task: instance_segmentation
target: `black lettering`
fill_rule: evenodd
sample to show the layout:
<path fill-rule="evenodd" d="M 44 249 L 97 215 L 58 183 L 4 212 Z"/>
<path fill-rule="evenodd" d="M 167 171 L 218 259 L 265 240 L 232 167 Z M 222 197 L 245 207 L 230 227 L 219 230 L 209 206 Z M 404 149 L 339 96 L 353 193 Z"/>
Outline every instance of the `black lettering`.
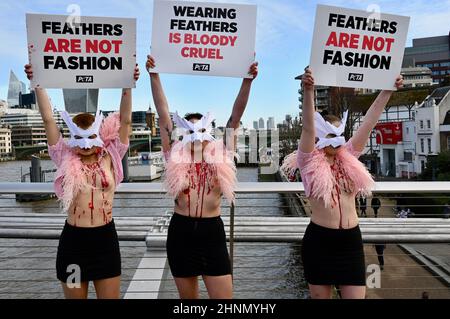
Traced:
<path fill-rule="evenodd" d="M 68 69 L 73 70 L 75 70 L 79 68 L 79 65 L 77 59 L 78 61 L 78 58 L 74 56 L 72 56 L 68 58 Z M 81 69 L 83 69 L 82 66 Z"/>
<path fill-rule="evenodd" d="M 381 57 L 380 68 L 381 70 L 385 69 L 388 70 L 390 69 L 391 61 L 392 57 L 391 56 L 385 57 L 387 56 L 383 56 Z"/>
<path fill-rule="evenodd" d="M 235 22 L 231 22 L 229 26 L 230 26 L 229 31 L 226 32 L 236 33 L 238 31 L 237 27 L 237 23 Z"/>
<path fill-rule="evenodd" d="M 332 24 L 336 22 L 337 18 L 337 14 L 331 13 L 330 13 L 328 21 L 328 26 L 332 26 Z"/>
<path fill-rule="evenodd" d="M 52 66 L 54 63 L 54 57 L 52 56 L 45 56 L 43 57 L 44 61 L 44 69 L 49 69 L 51 64 Z"/>
<path fill-rule="evenodd" d="M 186 11 L 187 7 L 183 6 L 173 6 L 174 10 L 175 16 L 185 16 Z"/>
<path fill-rule="evenodd" d="M 397 22 L 393 21 L 390 24 L 390 28 L 389 33 L 391 34 L 395 34 L 397 31 Z"/>
<path fill-rule="evenodd" d="M 388 33 L 389 22 L 385 20 L 383 20 L 381 21 L 380 32 L 387 33 Z"/>
<path fill-rule="evenodd" d="M 111 65 L 110 69 L 113 70 L 122 70 L 122 57 L 111 57 Z"/>
<path fill-rule="evenodd" d="M 59 69 L 59 68 L 63 69 L 67 69 L 66 65 L 64 61 L 64 58 L 61 56 L 57 56 L 56 59 L 54 66 L 54 69 Z"/>
<path fill-rule="evenodd" d="M 328 64 L 328 60 L 331 60 L 333 55 L 333 51 L 331 50 L 326 50 L 324 51 L 323 64 Z"/>
<path fill-rule="evenodd" d="M 117 36 L 121 36 L 123 33 L 123 29 L 122 31 L 123 26 L 121 24 L 118 24 L 114 25 L 114 35 Z"/>
<path fill-rule="evenodd" d="M 345 28 L 348 28 L 355 29 L 355 22 L 354 17 L 350 16 L 346 24 Z"/>
<path fill-rule="evenodd" d="M 42 33 L 44 34 L 48 33 L 46 32 L 51 29 L 51 22 L 47 21 L 42 21 Z"/>
<path fill-rule="evenodd" d="M 63 34 L 73 34 L 75 33 L 72 27 L 69 23 L 65 23 L 62 31 Z"/>
<path fill-rule="evenodd" d="M 113 26 L 110 24 L 105 24 L 104 26 L 103 35 L 113 36 L 112 35 Z"/>
<path fill-rule="evenodd" d="M 94 24 L 94 35 L 103 35 L 103 27 L 102 29 L 103 25 L 101 24 Z"/>

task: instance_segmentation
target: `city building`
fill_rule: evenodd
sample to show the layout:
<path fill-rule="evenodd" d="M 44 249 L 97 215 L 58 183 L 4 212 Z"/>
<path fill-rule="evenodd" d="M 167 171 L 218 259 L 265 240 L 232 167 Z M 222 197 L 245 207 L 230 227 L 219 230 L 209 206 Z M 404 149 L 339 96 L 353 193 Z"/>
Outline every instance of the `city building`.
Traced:
<path fill-rule="evenodd" d="M 261 117 L 259 120 L 258 125 L 258 129 L 264 129 L 265 125 L 264 124 L 264 119 Z"/>
<path fill-rule="evenodd" d="M 438 83 L 443 81 L 445 77 L 450 75 L 450 31 L 448 35 L 423 38 L 413 39 L 413 46 L 405 48 L 405 52 L 403 60 L 402 67 L 427 67 L 431 70 L 433 81 Z"/>
<path fill-rule="evenodd" d="M 97 89 L 63 89 L 63 94 L 65 106 L 65 110 L 70 113 L 76 113 L 87 112 L 94 113 L 97 111 L 99 90 Z"/>
<path fill-rule="evenodd" d="M 427 164 L 429 158 L 438 155 L 441 151 L 449 150 L 450 142 L 450 87 L 442 87 L 436 89 L 419 104 L 418 102 L 411 110 L 407 110 L 404 106 L 397 108 L 398 114 L 404 114 L 395 118 L 394 114 L 385 113 L 387 120 L 381 120 L 377 125 L 375 129 L 374 140 L 371 144 L 375 145 L 373 151 L 378 155 L 380 163 L 378 173 L 384 176 L 403 178 L 412 178 L 422 173 Z M 411 114 L 409 119 L 407 114 Z"/>
<path fill-rule="evenodd" d="M 13 71 L 11 69 L 10 74 L 8 90 L 7 101 L 10 108 L 18 107 L 20 104 L 20 95 L 26 93 L 26 86 L 24 82 L 20 81 Z"/>
<path fill-rule="evenodd" d="M 427 160 L 429 156 L 434 156 L 441 152 L 441 145 L 444 144 L 444 147 L 448 142 L 448 140 L 441 141 L 441 138 L 448 138 L 449 131 L 447 122 L 450 109 L 450 86 L 439 88 L 433 91 L 434 92 L 418 106 L 415 111 L 415 123 L 417 131 L 416 150 L 417 150 L 416 161 L 418 174 L 422 172 L 426 166 Z"/>
<path fill-rule="evenodd" d="M 441 151 L 450 151 L 450 111 L 448 111 L 444 118 L 443 122 L 440 126 L 440 137 Z"/>
<path fill-rule="evenodd" d="M 8 155 L 12 153 L 11 133 L 11 131 L 10 127 L 6 126 L 0 126 L 0 157 Z"/>
<path fill-rule="evenodd" d="M 424 87 L 433 85 L 432 72 L 428 67 L 409 67 L 401 69 L 401 74 L 403 77 L 403 83 L 405 88 L 414 87 Z"/>
<path fill-rule="evenodd" d="M 26 146 L 30 146 L 47 145 L 47 137 L 45 131 L 45 129 L 42 124 L 41 126 L 13 126 L 11 129 L 11 134 L 12 146 L 17 147 Z"/>
<path fill-rule="evenodd" d="M 253 129 L 258 130 L 258 121 L 253 121 Z"/>
<path fill-rule="evenodd" d="M 267 121 L 267 129 L 275 129 L 275 124 L 274 117 L 269 117 Z"/>
<path fill-rule="evenodd" d="M 8 108 L 8 104 L 7 101 L 3 100 L 0 100 L 0 115 L 4 114 Z"/>

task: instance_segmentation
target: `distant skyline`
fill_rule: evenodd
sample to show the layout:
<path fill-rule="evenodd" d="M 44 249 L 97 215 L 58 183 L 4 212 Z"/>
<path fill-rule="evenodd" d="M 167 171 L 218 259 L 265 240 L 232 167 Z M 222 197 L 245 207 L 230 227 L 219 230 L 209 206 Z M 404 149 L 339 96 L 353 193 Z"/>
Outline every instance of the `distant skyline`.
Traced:
<path fill-rule="evenodd" d="M 413 38 L 449 35 L 450 0 L 435 2 L 420 0 L 412 0 L 405 2 L 389 1 L 339 0 L 335 1 L 255 0 L 210 1 L 211 2 L 249 3 L 258 5 L 258 18 L 256 52 L 256 59 L 259 63 L 260 73 L 254 83 L 247 109 L 242 120 L 246 127 L 253 128 L 253 121 L 262 118 L 274 117 L 275 123 L 282 123 L 287 113 L 295 117 L 298 113 L 298 94 L 299 82 L 294 79 L 309 62 L 311 40 L 314 24 L 315 8 L 318 3 L 365 10 L 371 5 L 378 5 L 381 12 L 411 16 L 411 21 L 408 35 L 407 46 L 411 46 Z M 0 99 L 7 100 L 9 74 L 12 69 L 19 79 L 29 85 L 23 72 L 23 65 L 28 62 L 25 17 L 25 13 L 69 14 L 66 9 L 75 1 L 37 0 L 1 0 L 0 5 L 0 37 L 2 41 L 0 48 Z M 162 74 L 161 78 L 169 101 L 171 111 L 177 111 L 181 114 L 196 111 L 204 113 L 210 110 L 215 114 L 218 125 L 225 125 L 241 83 L 241 79 L 199 76 L 173 75 Z M 150 104 L 153 105 L 149 84 L 149 77 L 145 70 L 145 61 L 150 49 L 153 1 L 143 0 L 126 1 L 122 0 L 94 1 L 80 0 L 75 3 L 80 6 L 82 15 L 97 16 L 128 17 L 137 18 L 137 50 L 138 62 L 141 68 L 141 77 L 133 94 L 133 102 L 134 110 L 147 110 Z M 102 89 L 99 95 L 99 107 L 103 110 L 118 109 L 120 98 L 120 89 Z M 59 109 L 63 108 L 63 97 L 61 89 L 50 89 L 49 92 L 53 105 Z"/>

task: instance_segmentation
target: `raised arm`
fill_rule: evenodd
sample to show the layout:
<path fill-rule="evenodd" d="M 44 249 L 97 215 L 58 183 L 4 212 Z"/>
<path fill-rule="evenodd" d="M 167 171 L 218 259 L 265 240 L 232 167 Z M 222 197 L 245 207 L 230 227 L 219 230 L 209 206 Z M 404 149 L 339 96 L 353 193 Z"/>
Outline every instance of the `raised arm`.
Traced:
<path fill-rule="evenodd" d="M 354 135 L 351 139 L 352 143 L 353 149 L 358 152 L 362 152 L 364 149 L 370 136 L 371 131 L 373 130 L 377 123 L 380 117 L 392 94 L 392 90 L 382 90 L 379 94 L 367 112 L 364 118 L 363 122 Z M 403 80 L 402 76 L 398 76 L 396 80 L 395 85 L 399 90 L 403 85 Z"/>
<path fill-rule="evenodd" d="M 119 137 L 122 144 L 128 144 L 132 126 L 132 88 L 125 88 L 122 90 L 122 94 L 120 106 L 120 122 Z M 136 82 L 139 79 L 140 73 L 137 63 L 134 72 L 134 78 Z"/>
<path fill-rule="evenodd" d="M 170 150 L 172 141 L 171 137 L 172 137 L 173 126 L 172 121 L 170 117 L 168 104 L 160 79 L 159 74 L 149 72 L 153 99 L 159 117 L 159 121 L 161 140 L 162 146 L 164 153 Z M 155 61 L 152 56 L 148 55 L 146 66 L 148 72 L 150 69 L 155 67 Z"/>
<path fill-rule="evenodd" d="M 302 77 L 302 85 L 304 89 L 303 95 L 302 118 L 302 130 L 300 138 L 299 148 L 301 152 L 306 153 L 310 153 L 314 150 L 315 146 L 315 136 L 314 115 L 315 111 L 314 96 L 314 79 L 311 71 L 309 68 L 305 68 L 305 73 Z"/>
<path fill-rule="evenodd" d="M 253 80 L 257 77 L 258 73 L 258 62 L 254 62 L 250 67 L 248 73 L 253 77 L 243 79 L 240 90 L 238 94 L 234 103 L 231 115 L 226 125 L 226 133 L 224 141 L 228 146 L 235 145 L 235 137 L 234 131 L 239 128 L 241 119 L 246 108 L 248 101 Z M 229 138 L 233 138 L 234 143 L 226 143 Z"/>
<path fill-rule="evenodd" d="M 35 91 L 39 108 L 40 113 L 43 121 L 48 143 L 49 146 L 56 145 L 60 137 L 60 132 L 58 127 L 54 119 L 53 114 L 52 107 L 49 98 L 45 89 L 41 88 L 36 88 Z M 27 75 L 27 77 L 30 81 L 33 77 L 33 72 L 31 64 L 27 64 L 25 67 L 25 72 Z"/>

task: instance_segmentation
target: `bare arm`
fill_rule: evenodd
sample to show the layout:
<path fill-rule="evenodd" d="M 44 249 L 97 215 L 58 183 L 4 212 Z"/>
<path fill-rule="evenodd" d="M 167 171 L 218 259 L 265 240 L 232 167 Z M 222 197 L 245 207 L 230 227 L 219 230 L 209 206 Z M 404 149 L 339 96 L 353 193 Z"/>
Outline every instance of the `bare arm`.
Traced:
<path fill-rule="evenodd" d="M 159 118 L 159 122 L 161 139 L 163 151 L 166 152 L 170 150 L 172 141 L 171 136 L 172 138 L 173 125 L 170 117 L 168 104 L 160 79 L 159 74 L 155 73 L 150 73 L 150 81 L 153 99 Z M 152 56 L 148 56 L 146 65 L 147 69 L 155 67 L 155 62 Z"/>
<path fill-rule="evenodd" d="M 377 123 L 392 94 L 392 90 L 382 90 L 377 97 L 367 112 L 364 118 L 363 122 L 355 134 L 351 139 L 354 151 L 360 152 L 363 151 L 365 147 L 370 136 L 371 131 L 373 130 Z M 401 88 L 403 84 L 403 80 L 400 75 L 397 79 L 395 84 L 397 88 Z"/>
<path fill-rule="evenodd" d="M 236 137 L 233 131 L 239 128 L 241 119 L 246 108 L 249 98 L 251 87 L 253 80 L 257 77 L 258 73 L 258 62 L 254 62 L 250 67 L 249 72 L 254 78 L 247 78 L 243 79 L 241 87 L 233 106 L 232 113 L 226 125 L 226 129 L 225 144 L 229 138 L 233 138 L 234 143 L 228 143 L 230 146 L 235 144 L 236 141 L 234 140 Z"/>
<path fill-rule="evenodd" d="M 122 90 L 122 94 L 120 106 L 120 122 L 119 137 L 122 144 L 128 144 L 132 126 L 132 88 L 125 88 Z M 134 73 L 134 78 L 136 82 L 138 79 L 140 74 L 137 64 Z"/>
<path fill-rule="evenodd" d="M 40 113 L 43 121 L 48 143 L 49 147 L 50 146 L 57 144 L 61 134 L 57 125 L 54 119 L 53 114 L 52 107 L 49 98 L 45 89 L 41 88 L 36 88 L 35 91 L 39 108 Z M 32 66 L 28 63 L 25 67 L 25 71 L 27 75 L 28 79 L 32 80 L 33 74 Z"/>
<path fill-rule="evenodd" d="M 302 78 L 302 84 L 304 88 L 303 102 L 302 111 L 302 129 L 299 146 L 300 151 L 306 153 L 310 153 L 314 150 L 315 146 L 315 134 L 314 115 L 315 111 L 314 96 L 314 79 L 311 70 L 307 68 Z"/>

